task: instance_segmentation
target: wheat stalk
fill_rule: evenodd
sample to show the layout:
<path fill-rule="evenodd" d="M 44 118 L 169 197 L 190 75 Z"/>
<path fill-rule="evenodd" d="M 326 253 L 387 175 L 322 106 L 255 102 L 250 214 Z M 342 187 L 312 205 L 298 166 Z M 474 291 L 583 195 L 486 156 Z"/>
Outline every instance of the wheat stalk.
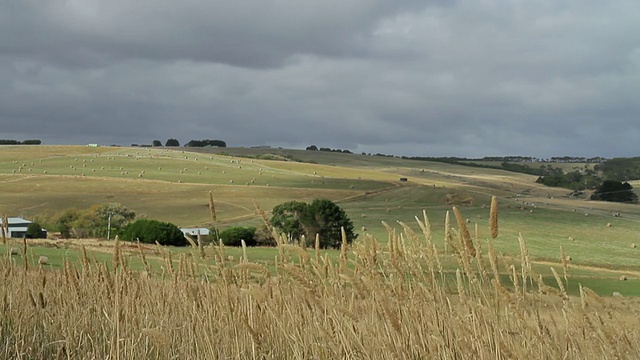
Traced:
<path fill-rule="evenodd" d="M 476 257 L 476 250 L 474 246 L 468 229 L 466 223 L 457 207 L 453 206 L 453 211 L 457 221 L 460 231 L 460 235 L 464 246 L 468 254 L 472 257 Z"/>
<path fill-rule="evenodd" d="M 444 230 L 444 249 L 445 255 L 447 252 L 447 246 L 452 240 L 450 230 L 450 215 L 449 211 L 446 211 L 445 215 Z"/>
<path fill-rule="evenodd" d="M 490 211 L 490 229 L 491 237 L 495 239 L 498 235 L 498 203 L 497 198 L 496 196 L 492 196 L 491 200 Z"/>

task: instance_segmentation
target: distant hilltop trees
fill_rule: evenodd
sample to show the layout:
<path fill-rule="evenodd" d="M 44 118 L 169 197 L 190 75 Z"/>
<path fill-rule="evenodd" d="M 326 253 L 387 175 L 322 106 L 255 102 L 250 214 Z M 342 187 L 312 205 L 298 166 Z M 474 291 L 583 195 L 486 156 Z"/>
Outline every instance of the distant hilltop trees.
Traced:
<path fill-rule="evenodd" d="M 351 154 L 353 153 L 349 150 L 345 149 L 344 150 L 340 149 L 334 149 L 326 147 L 321 147 L 319 148 L 315 145 L 311 145 L 307 147 L 306 150 L 311 151 L 317 151 L 330 152 L 334 152 Z"/>
<path fill-rule="evenodd" d="M 41 140 L 35 139 L 31 139 L 29 140 L 20 141 L 16 140 L 0 140 L 0 145 L 39 145 L 42 143 Z"/>
<path fill-rule="evenodd" d="M 225 141 L 219 140 L 211 140 L 208 139 L 204 140 L 191 140 L 183 146 L 188 147 L 225 147 L 227 146 Z"/>

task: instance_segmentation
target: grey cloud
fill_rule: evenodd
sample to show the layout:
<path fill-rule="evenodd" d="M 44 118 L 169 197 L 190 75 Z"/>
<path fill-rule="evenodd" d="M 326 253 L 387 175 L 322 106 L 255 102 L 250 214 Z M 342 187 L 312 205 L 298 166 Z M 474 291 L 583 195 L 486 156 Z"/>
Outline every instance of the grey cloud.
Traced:
<path fill-rule="evenodd" d="M 360 0 L 305 3 L 298 1 L 172 1 L 138 2 L 134 1 L 78 2 L 48 0 L 0 3 L 0 120 L 5 135 L 66 143 L 95 142 L 129 144 L 176 137 L 184 142 L 196 138 L 222 138 L 231 145 L 273 144 L 302 147 L 311 144 L 371 152 L 432 156 L 534 155 L 637 156 L 635 142 L 640 132 L 640 102 L 640 37 L 639 5 L 636 1 L 568 3 L 548 2 L 399 2 Z"/>

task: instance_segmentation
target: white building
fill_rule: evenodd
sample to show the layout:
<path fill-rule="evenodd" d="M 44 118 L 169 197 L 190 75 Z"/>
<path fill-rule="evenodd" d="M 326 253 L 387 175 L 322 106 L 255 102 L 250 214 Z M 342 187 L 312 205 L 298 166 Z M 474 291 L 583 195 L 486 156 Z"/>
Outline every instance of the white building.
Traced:
<path fill-rule="evenodd" d="M 210 233 L 209 229 L 205 228 L 182 228 L 180 229 L 183 233 L 183 234 L 192 236 L 196 236 L 199 234 L 202 236 L 208 236 Z"/>
<path fill-rule="evenodd" d="M 20 217 L 7 217 L 8 225 L 8 232 L 5 236 L 13 238 L 24 238 L 26 235 L 28 226 L 32 223 L 31 221 L 24 219 Z M 43 236 L 45 239 L 47 236 L 47 230 L 42 228 Z M 0 218 L 0 225 L 4 224 L 3 223 L 3 219 Z"/>

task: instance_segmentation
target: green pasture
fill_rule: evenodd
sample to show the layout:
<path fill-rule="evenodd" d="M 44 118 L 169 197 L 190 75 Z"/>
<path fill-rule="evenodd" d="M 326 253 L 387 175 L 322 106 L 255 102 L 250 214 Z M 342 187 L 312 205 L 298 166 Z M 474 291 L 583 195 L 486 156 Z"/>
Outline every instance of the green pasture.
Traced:
<path fill-rule="evenodd" d="M 590 288 L 600 295 L 609 296 L 617 291 L 624 296 L 640 296 L 640 280 L 623 271 L 609 271 L 601 269 L 569 267 L 567 280 L 563 278 L 562 263 L 544 264 L 534 262 L 532 268 L 535 274 L 541 274 L 546 285 L 559 288 L 551 270 L 553 266 L 562 279 L 563 284 L 570 295 L 579 295 L 579 285 Z M 173 247 L 160 247 L 145 245 L 145 257 L 154 275 L 168 274 L 169 252 L 174 270 L 179 269 L 181 258 L 199 265 L 200 273 L 204 274 L 211 270 L 208 266 L 218 265 L 215 259 L 220 254 L 218 247 L 205 247 L 206 258 L 201 260 L 198 250 L 190 247 L 179 248 Z M 27 246 L 26 258 L 29 266 L 47 269 L 62 269 L 67 260 L 72 266 L 79 268 L 83 266 L 83 253 L 78 247 L 52 242 L 50 245 Z M 98 264 L 102 267 L 113 268 L 113 241 L 104 241 L 105 250 L 88 248 L 87 253 L 90 267 L 95 269 Z M 266 265 L 271 271 L 275 271 L 273 265 L 279 255 L 279 250 L 275 248 L 247 248 L 246 253 L 249 261 Z M 120 260 L 126 262 L 128 268 L 135 271 L 143 271 L 145 267 L 135 244 L 121 242 Z M 19 266 L 24 266 L 22 242 L 14 241 L 7 246 L 0 244 L 0 261 L 10 261 Z M 512 283 L 510 265 L 514 265 L 518 269 L 517 276 L 521 276 L 519 259 L 500 257 L 499 268 L 502 283 L 509 288 L 513 287 Z M 441 261 L 447 281 L 455 282 L 455 271 L 460 266 L 453 255 L 441 255 Z M 243 253 L 241 248 L 224 247 L 225 266 L 233 266 L 242 260 Z M 328 256 L 337 263 L 340 251 L 332 250 L 321 250 L 321 256 Z M 294 263 L 299 261 L 297 254 L 288 252 L 286 254 Z M 46 265 L 37 264 L 40 256 L 46 256 L 48 261 Z M 9 248 L 19 250 L 18 254 L 10 255 Z M 490 266 L 485 258 L 484 265 L 485 269 L 490 272 Z M 629 280 L 623 281 L 619 279 L 621 275 L 630 276 Z M 313 249 L 308 249 L 308 253 L 313 256 Z M 353 260 L 353 254 L 347 255 Z M 533 289 L 538 286 L 534 284 Z"/>
<path fill-rule="evenodd" d="M 632 244 L 640 245 L 640 222 L 636 219 L 624 217 L 618 218 L 605 213 L 592 213 L 587 216 L 582 212 L 574 212 L 567 209 L 550 209 L 523 205 L 510 199 L 499 199 L 499 236 L 494 241 L 495 248 L 502 253 L 513 256 L 520 253 L 518 237 L 521 233 L 532 257 L 559 261 L 561 245 L 566 256 L 570 256 L 573 263 L 621 269 L 640 269 L 640 248 L 632 248 Z M 431 224 L 432 236 L 437 245 L 444 249 L 444 220 L 446 211 L 452 208 L 444 202 L 446 194 L 457 191 L 448 189 L 422 186 L 400 188 L 354 201 L 341 203 L 351 217 L 357 230 L 361 231 L 363 227 L 381 241 L 387 240 L 387 230 L 381 225 L 382 220 L 401 231 L 400 221 L 408 225 L 416 232 L 421 232 L 414 217 L 422 218 L 422 210 L 426 210 Z M 460 210 L 471 233 L 475 236 L 475 227 L 477 223 L 479 238 L 486 242 L 489 236 L 489 210 L 490 196 L 457 190 L 463 196 L 473 196 L 474 200 L 472 206 L 459 206 Z M 452 211 L 450 215 L 452 225 L 457 226 Z"/>

